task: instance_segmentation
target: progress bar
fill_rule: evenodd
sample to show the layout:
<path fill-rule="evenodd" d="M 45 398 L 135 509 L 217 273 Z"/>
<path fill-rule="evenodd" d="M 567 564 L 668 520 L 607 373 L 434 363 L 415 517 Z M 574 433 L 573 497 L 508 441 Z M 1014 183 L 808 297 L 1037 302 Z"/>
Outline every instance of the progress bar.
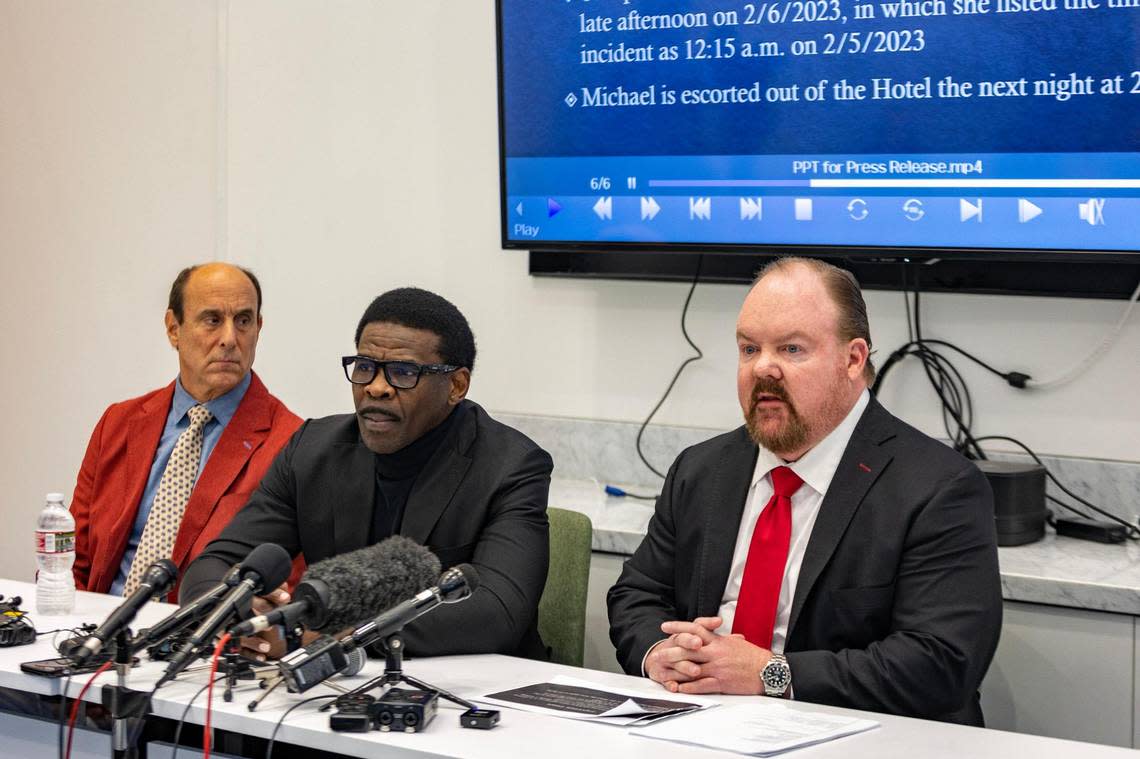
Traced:
<path fill-rule="evenodd" d="M 830 188 L 1010 188 L 1097 189 L 1140 188 L 1140 179 L 813 179 L 809 181 L 809 187 Z"/>

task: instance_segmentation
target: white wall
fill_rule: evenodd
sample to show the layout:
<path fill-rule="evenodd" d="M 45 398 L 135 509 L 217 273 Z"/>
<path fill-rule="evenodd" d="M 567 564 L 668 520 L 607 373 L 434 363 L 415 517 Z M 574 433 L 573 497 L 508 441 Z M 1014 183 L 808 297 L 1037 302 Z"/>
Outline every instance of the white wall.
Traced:
<path fill-rule="evenodd" d="M 72 3 L 0 1 L 0 316 L 0 413 L 7 424 L 0 440 L 0 576 L 31 577 L 31 524 L 47 489 L 71 490 L 88 434 L 105 405 L 168 382 L 177 366 L 161 330 L 166 288 L 180 266 L 217 255 L 255 268 L 265 285 L 265 323 L 256 366 L 272 390 L 304 417 L 344 411 L 352 404 L 336 358 L 351 350 L 354 324 L 370 298 L 389 287 L 417 283 L 456 301 L 472 321 L 480 351 L 472 397 L 494 410 L 635 421 L 650 410 L 687 349 L 676 326 L 685 285 L 541 280 L 527 277 L 525 254 L 499 250 L 494 15 L 492 2 L 297 2 L 261 1 Z M 978 432 L 1009 434 L 1046 453 L 1139 461 L 1140 316 L 1137 312 L 1112 352 L 1069 388 L 1033 396 L 1017 393 L 962 362 L 976 402 Z M 928 296 L 923 320 L 927 335 L 955 341 L 999 365 L 1050 375 L 1082 356 L 1116 321 L 1123 303 L 995 296 Z M 690 313 L 690 332 L 708 357 L 685 374 L 658 419 L 677 425 L 735 427 L 733 326 L 743 287 L 699 286 Z M 906 365 L 893 373 L 882 398 L 893 411 L 932 433 L 941 432 L 939 412 L 920 369 Z M 883 355 L 899 344 L 906 331 L 901 295 L 872 292 L 867 294 L 875 342 Z"/>

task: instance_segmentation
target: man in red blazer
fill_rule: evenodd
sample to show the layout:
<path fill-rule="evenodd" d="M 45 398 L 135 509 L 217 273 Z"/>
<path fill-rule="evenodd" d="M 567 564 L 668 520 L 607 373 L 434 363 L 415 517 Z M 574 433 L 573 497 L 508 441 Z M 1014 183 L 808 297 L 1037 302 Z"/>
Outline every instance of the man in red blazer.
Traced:
<path fill-rule="evenodd" d="M 73 572 L 79 589 L 123 594 L 137 553 L 141 562 L 160 545 L 159 557 L 169 557 L 182 571 L 245 504 L 276 454 L 302 422 L 268 391 L 251 368 L 262 322 L 260 284 L 251 272 L 228 264 L 212 263 L 183 269 L 172 285 L 165 321 L 168 339 L 179 355 L 179 375 L 171 384 L 140 397 L 110 405 L 93 431 L 78 477 L 71 509 L 76 521 L 76 559 Z M 171 476 L 162 481 L 172 456 L 186 458 L 193 484 L 188 498 L 169 497 Z M 204 406 L 210 413 L 200 432 L 189 430 L 194 409 Z M 177 530 L 156 523 L 146 533 L 149 517 L 175 514 Z M 185 434 L 197 435 L 193 448 L 178 447 Z"/>

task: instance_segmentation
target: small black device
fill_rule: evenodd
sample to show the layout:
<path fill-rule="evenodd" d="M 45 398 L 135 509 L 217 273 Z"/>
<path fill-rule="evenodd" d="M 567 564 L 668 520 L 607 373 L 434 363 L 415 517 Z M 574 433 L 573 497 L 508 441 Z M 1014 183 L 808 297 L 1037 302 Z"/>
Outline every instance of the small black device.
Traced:
<path fill-rule="evenodd" d="M 1042 466 L 1032 463 L 984 460 L 974 462 L 986 476 L 994 495 L 994 514 L 998 546 L 1017 546 L 1037 541 L 1044 537 L 1046 517 L 1045 492 L 1045 470 Z"/>
<path fill-rule="evenodd" d="M 35 642 L 36 636 L 35 628 L 26 618 L 27 613 L 19 608 L 23 598 L 17 596 L 5 601 L 4 596 L 0 595 L 0 647 L 9 647 L 25 645 Z"/>
<path fill-rule="evenodd" d="M 146 646 L 146 652 L 151 661 L 166 661 L 191 639 L 193 629 L 186 628 L 167 637 L 160 639 L 156 642 Z M 202 652 L 206 656 L 210 656 L 211 652 Z"/>
<path fill-rule="evenodd" d="M 325 635 L 319 637 L 307 646 L 292 652 L 281 658 L 278 663 L 278 669 L 290 692 L 301 693 L 348 668 L 348 659 L 344 646 L 338 641 L 330 636 Z"/>
<path fill-rule="evenodd" d="M 20 664 L 20 669 L 24 672 L 35 675 L 53 678 L 85 674 L 94 672 L 109 660 L 110 656 L 102 653 L 90 658 L 81 664 L 76 664 L 70 657 L 62 657 L 24 662 Z M 139 660 L 133 657 L 131 666 L 137 666 Z"/>
<path fill-rule="evenodd" d="M 1063 518 L 1056 520 L 1055 527 L 1058 535 L 1110 544 L 1121 543 L 1128 538 L 1128 528 L 1123 525 L 1110 522 L 1085 518 Z"/>
<path fill-rule="evenodd" d="M 439 694 L 432 690 L 415 690 L 396 688 L 391 688 L 378 699 L 374 705 L 376 729 L 383 731 L 400 731 L 412 733 L 424 730 L 437 713 Z"/>
<path fill-rule="evenodd" d="M 330 729 L 339 732 L 367 732 L 373 729 L 375 723 L 374 713 L 375 697 L 367 694 L 346 694 L 337 698 L 335 702 L 336 710 L 330 717 Z"/>
<path fill-rule="evenodd" d="M 498 710 L 494 710 L 478 708 L 471 708 L 464 712 L 460 716 L 460 726 L 465 728 L 482 729 L 491 729 L 499 723 L 500 718 L 500 714 Z"/>

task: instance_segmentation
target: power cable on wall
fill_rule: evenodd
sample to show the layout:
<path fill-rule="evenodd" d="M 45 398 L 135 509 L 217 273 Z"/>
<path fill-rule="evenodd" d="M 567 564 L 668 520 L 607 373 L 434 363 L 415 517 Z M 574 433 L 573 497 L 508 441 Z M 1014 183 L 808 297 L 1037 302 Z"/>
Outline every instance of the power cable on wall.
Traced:
<path fill-rule="evenodd" d="M 664 478 L 665 474 L 660 471 L 649 462 L 642 449 L 642 439 L 646 428 L 667 399 L 684 370 L 691 364 L 703 358 L 703 353 L 691 338 L 687 330 L 686 318 L 695 289 L 700 279 L 704 255 L 698 255 L 696 269 L 682 309 L 680 321 L 681 332 L 689 346 L 695 351 L 695 355 L 688 357 L 681 363 L 661 398 L 653 408 L 640 427 L 637 434 L 635 446 L 638 456 L 647 468 L 659 477 Z"/>

